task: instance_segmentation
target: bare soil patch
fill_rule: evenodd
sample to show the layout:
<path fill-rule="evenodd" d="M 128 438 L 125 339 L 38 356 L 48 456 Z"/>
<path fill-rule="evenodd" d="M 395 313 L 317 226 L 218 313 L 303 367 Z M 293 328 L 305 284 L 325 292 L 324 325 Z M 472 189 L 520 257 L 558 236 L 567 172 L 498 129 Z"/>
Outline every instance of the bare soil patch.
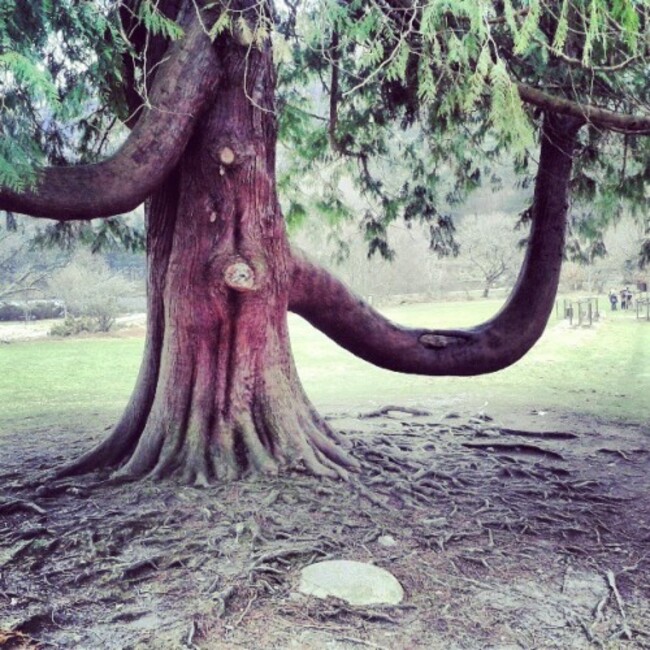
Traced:
<path fill-rule="evenodd" d="M 61 323 L 63 319 L 43 319 L 45 320 L 0 322 L 0 344 L 13 342 L 46 338 L 53 326 Z M 146 314 L 132 314 L 125 316 L 121 316 L 116 319 L 115 328 L 108 335 L 123 337 L 140 337 L 144 336 L 146 325 Z M 94 333 L 93 337 L 103 337 L 107 335 Z"/>
<path fill-rule="evenodd" d="M 75 456 L 94 442 L 84 431 L 46 431 L 32 437 L 5 436 L 0 454 L 0 643 L 3 647 L 106 648 L 322 649 L 405 648 L 650 648 L 650 430 L 645 426 L 571 420 L 571 416 L 524 417 L 496 422 L 486 415 L 446 417 L 389 407 L 363 417 L 343 415 L 330 418 L 333 425 L 343 430 L 364 470 L 349 484 L 319 480 L 300 474 L 195 489 L 166 483 L 138 483 L 114 487 L 95 475 L 61 482 L 47 479 L 48 468 Z M 336 599 L 319 600 L 296 593 L 299 570 L 314 560 L 348 559 L 372 562 L 393 572 L 405 588 L 407 599 L 396 607 L 354 607 Z"/>

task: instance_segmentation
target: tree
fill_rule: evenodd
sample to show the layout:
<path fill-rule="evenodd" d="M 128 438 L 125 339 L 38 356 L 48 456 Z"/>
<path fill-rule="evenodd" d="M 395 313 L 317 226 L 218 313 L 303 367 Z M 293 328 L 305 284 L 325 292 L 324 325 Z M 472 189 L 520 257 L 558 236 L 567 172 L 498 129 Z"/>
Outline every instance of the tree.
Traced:
<path fill-rule="evenodd" d="M 0 227 L 0 300 L 10 300 L 20 298 L 32 298 L 42 294 L 46 286 L 47 279 L 52 272 L 63 265 L 64 261 L 60 255 L 53 254 L 43 255 L 42 251 L 33 250 L 30 243 L 31 235 L 25 232 L 24 227 L 18 224 L 13 215 L 7 214 L 5 218 L 5 228 Z"/>
<path fill-rule="evenodd" d="M 647 273 L 648 269 L 638 263 L 639 250 L 642 245 L 644 236 L 648 236 L 642 225 L 628 217 L 623 219 L 605 235 L 605 242 L 607 254 L 603 261 L 607 264 L 611 277 L 619 277 L 623 283 L 628 283 L 639 281 L 647 281 Z"/>
<path fill-rule="evenodd" d="M 297 65 L 291 68 L 296 91 L 300 69 L 329 74 L 329 118 L 281 123 L 285 129 L 318 135 L 312 143 L 322 155 L 341 156 L 358 164 L 362 185 L 388 213 L 445 224 L 434 206 L 433 177 L 416 164 L 416 141 L 408 144 L 412 157 L 403 159 L 418 179 L 395 198 L 374 181 L 370 161 L 384 151 L 382 123 L 435 116 L 437 133 L 444 133 L 468 111 L 482 110 L 490 96 L 498 143 L 512 144 L 518 137 L 533 145 L 519 98 L 541 108 L 543 115 L 528 249 L 518 281 L 504 309 L 488 322 L 468 330 L 407 329 L 387 321 L 323 269 L 289 247 L 276 189 L 276 72 L 270 33 L 278 15 L 270 3 L 246 0 L 216 3 L 193 0 L 124 0 L 116 9 L 98 0 L 93 13 L 70 2 L 53 9 L 18 9 L 18 18 L 33 10 L 39 38 L 31 38 L 30 47 L 51 48 L 52 21 L 74 13 L 72 28 L 85 44 L 69 54 L 74 59 L 84 47 L 96 47 L 84 83 L 92 87 L 80 102 L 81 87 L 44 86 L 62 106 L 95 111 L 97 102 L 119 114 L 131 131 L 111 157 L 80 165 L 35 167 L 22 132 L 12 140 L 26 168 L 1 177 L 0 208 L 35 216 L 69 221 L 112 217 L 146 202 L 148 273 L 148 330 L 143 361 L 134 393 L 122 418 L 105 441 L 68 468 L 68 473 L 111 467 L 124 479 L 175 476 L 194 484 L 292 468 L 330 477 L 343 477 L 358 464 L 304 395 L 291 357 L 286 320 L 287 309 L 301 315 L 342 346 L 374 364 L 397 371 L 437 375 L 469 375 L 495 371 L 519 360 L 541 335 L 552 307 L 561 265 L 572 165 L 581 126 L 647 133 L 650 118 L 610 110 L 623 92 L 617 89 L 606 107 L 592 106 L 586 97 L 567 99 L 530 84 L 534 78 L 557 85 L 558 74 L 543 65 L 531 39 L 541 30 L 561 28 L 564 12 L 554 5 L 548 11 L 535 1 L 514 12 L 511 3 L 462 2 L 441 6 L 407 1 L 307 3 L 302 14 L 291 4 L 278 29 L 285 39 L 275 51 L 293 49 Z M 12 92 L 6 106 L 20 105 L 30 95 L 53 106 L 53 98 L 38 98 L 38 67 L 30 64 L 26 42 L 34 27 L 19 27 L 17 18 L 7 21 L 16 56 L 4 59 L 12 87 L 29 86 L 24 93 Z M 589 70 L 604 32 L 609 43 L 612 14 L 597 0 L 598 15 L 577 11 L 583 61 Z M 643 29 L 644 7 L 622 2 L 628 14 L 612 16 L 619 35 L 633 35 L 612 54 L 636 56 L 647 45 L 631 38 Z M 296 31 L 304 26 L 327 46 L 301 48 Z M 290 91 L 279 98 L 293 118 L 305 110 L 290 106 Z M 381 218 L 368 214 L 369 233 L 381 234 Z M 554 62 L 562 62 L 563 43 L 553 42 Z M 442 142 L 427 132 L 433 155 Z M 625 77 L 638 81 L 635 67 Z M 70 80 L 79 69 L 68 65 Z M 508 73 L 524 80 L 515 85 Z"/>
<path fill-rule="evenodd" d="M 464 219 L 460 226 L 459 239 L 462 253 L 471 261 L 473 268 L 477 269 L 483 282 L 483 297 L 487 298 L 491 289 L 499 279 L 505 279 L 519 267 L 522 255 L 519 245 L 524 233 L 515 231 L 513 220 L 504 215 L 499 214 L 481 218 L 476 215 Z"/>
<path fill-rule="evenodd" d="M 104 259 L 94 259 L 88 251 L 82 250 L 76 253 L 66 266 L 52 275 L 48 282 L 49 289 L 54 297 L 64 302 L 69 317 L 86 317 L 92 320 L 92 325 L 97 331 L 108 332 L 114 324 L 119 311 L 119 299 L 132 292 L 132 288 L 123 276 L 110 271 Z"/>

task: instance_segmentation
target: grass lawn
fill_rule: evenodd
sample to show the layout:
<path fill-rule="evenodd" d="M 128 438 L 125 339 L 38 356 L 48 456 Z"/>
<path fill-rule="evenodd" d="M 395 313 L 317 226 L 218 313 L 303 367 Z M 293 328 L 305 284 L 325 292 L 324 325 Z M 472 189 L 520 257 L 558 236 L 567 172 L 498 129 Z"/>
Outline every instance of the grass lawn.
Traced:
<path fill-rule="evenodd" d="M 64 425 L 68 421 L 79 423 L 80 419 L 91 424 L 98 416 L 103 426 L 107 426 L 120 412 L 125 405 L 135 382 L 144 342 L 138 338 L 79 338 L 58 340 L 43 339 L 0 345 L 0 432 L 9 428 L 30 429 L 44 427 L 47 423 Z"/>
<path fill-rule="evenodd" d="M 607 312 L 594 328 L 572 328 L 553 316 L 542 340 L 525 358 L 512 367 L 492 375 L 470 378 L 433 378 L 399 374 L 375 368 L 339 348 L 299 318 L 290 316 L 292 340 L 298 368 L 306 390 L 321 412 L 359 412 L 387 404 L 418 405 L 444 410 L 517 409 L 559 410 L 616 420 L 644 421 L 650 396 L 650 322 L 635 320 L 634 312 Z M 0 345 L 0 431 L 33 431 L 49 426 L 86 426 L 93 431 L 113 423 L 129 398 L 137 373 L 144 341 L 139 338 L 110 337 L 60 340 L 43 339 Z M 498 300 L 410 305 L 383 310 L 388 316 L 408 325 L 439 327 L 470 325 L 488 318 L 501 307 Z"/>

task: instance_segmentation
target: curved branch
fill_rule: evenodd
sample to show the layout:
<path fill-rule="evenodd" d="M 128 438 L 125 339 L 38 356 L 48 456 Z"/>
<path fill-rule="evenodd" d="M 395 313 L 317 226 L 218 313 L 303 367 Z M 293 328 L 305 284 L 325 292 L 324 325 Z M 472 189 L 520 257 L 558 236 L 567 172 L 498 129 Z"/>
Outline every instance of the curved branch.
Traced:
<path fill-rule="evenodd" d="M 138 7 L 141 0 L 122 0 L 118 10 L 119 18 L 124 38 L 128 41 L 139 59 L 137 62 L 132 52 L 126 51 L 122 54 L 123 72 L 123 81 L 122 85 L 129 113 L 124 123 L 130 130 L 134 127 L 140 117 L 144 106 L 143 97 L 137 86 L 136 73 L 140 72 L 144 77 L 144 88 L 148 96 L 155 78 L 157 67 L 167 52 L 170 42 L 168 38 L 161 34 L 152 34 L 138 17 Z M 158 0 L 156 10 L 167 19 L 177 20 L 183 4 L 182 0 Z"/>
<path fill-rule="evenodd" d="M 70 220 L 113 216 L 133 209 L 150 196 L 177 163 L 191 135 L 200 113 L 213 96 L 220 74 L 218 60 L 209 40 L 193 11 L 185 26 L 185 36 L 170 47 L 168 57 L 160 66 L 150 96 L 150 102 L 127 139 L 114 155 L 100 163 L 67 167 L 49 167 L 39 171 L 35 187 L 23 192 L 17 192 L 0 186 L 0 209 L 16 211 L 30 216 Z"/>
<path fill-rule="evenodd" d="M 650 115 L 632 115 L 622 114 L 588 104 L 583 104 L 563 98 L 554 96 L 543 91 L 521 83 L 517 83 L 517 89 L 523 101 L 541 108 L 546 111 L 577 118 L 601 128 L 628 134 L 650 134 Z"/>
<path fill-rule="evenodd" d="M 533 221 L 526 257 L 516 285 L 507 303 L 494 318 L 474 328 L 466 330 L 433 330 L 405 328 L 386 319 L 326 271 L 302 257 L 295 256 L 289 309 L 303 317 L 347 350 L 371 363 L 394 371 L 431 375 L 472 375 L 493 372 L 512 364 L 524 355 L 541 336 L 553 307 L 561 268 L 573 151 L 581 122 L 570 118 L 547 115 L 544 121 L 539 168 L 536 181 L 533 211 Z"/>

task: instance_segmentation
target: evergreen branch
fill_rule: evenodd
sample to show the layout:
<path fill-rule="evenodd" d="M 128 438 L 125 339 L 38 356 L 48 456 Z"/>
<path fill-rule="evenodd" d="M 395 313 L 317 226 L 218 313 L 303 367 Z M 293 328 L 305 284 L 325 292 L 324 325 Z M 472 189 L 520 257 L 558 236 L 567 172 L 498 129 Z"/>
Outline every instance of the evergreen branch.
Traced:
<path fill-rule="evenodd" d="M 542 38 L 534 37 L 534 41 L 554 56 L 571 65 L 586 70 L 597 72 L 606 72 L 608 73 L 621 71 L 638 61 L 642 60 L 642 56 L 638 54 L 631 56 L 616 64 L 606 65 L 597 65 L 568 55 L 554 47 L 549 45 Z"/>

